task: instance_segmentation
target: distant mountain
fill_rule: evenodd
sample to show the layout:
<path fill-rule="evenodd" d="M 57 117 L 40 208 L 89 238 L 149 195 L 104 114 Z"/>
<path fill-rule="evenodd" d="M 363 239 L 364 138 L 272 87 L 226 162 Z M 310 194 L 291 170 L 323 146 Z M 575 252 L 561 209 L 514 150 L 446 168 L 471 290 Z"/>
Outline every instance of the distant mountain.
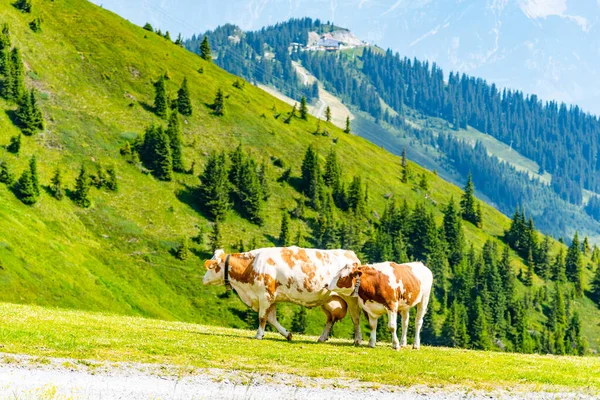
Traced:
<path fill-rule="evenodd" d="M 228 23 L 236 24 L 245 30 L 252 30 L 295 17 L 309 16 L 349 28 L 362 38 L 410 57 L 435 61 L 446 71 L 454 70 L 485 78 L 501 86 L 538 94 L 544 100 L 553 99 L 577 104 L 585 110 L 600 114 L 600 81 L 596 67 L 600 61 L 600 46 L 597 23 L 600 18 L 600 3 L 595 0 L 445 0 L 294 0 L 229 0 L 225 8 L 222 1 L 208 0 L 201 3 L 189 1 L 148 0 L 122 2 L 115 0 L 94 0 L 141 25 L 146 20 L 156 25 L 188 36 Z"/>

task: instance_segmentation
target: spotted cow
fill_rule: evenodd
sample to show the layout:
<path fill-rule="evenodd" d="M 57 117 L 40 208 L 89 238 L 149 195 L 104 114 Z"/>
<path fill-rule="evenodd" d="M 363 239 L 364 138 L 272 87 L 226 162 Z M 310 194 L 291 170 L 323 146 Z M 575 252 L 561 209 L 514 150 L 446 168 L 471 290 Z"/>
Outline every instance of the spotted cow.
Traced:
<path fill-rule="evenodd" d="M 392 333 L 392 348 L 397 349 L 407 344 L 407 330 L 409 322 L 409 312 L 411 307 L 417 306 L 415 329 L 414 348 L 418 349 L 420 345 L 420 332 L 430 297 L 433 279 L 431 271 L 421 262 L 399 264 L 392 262 L 385 262 L 369 265 L 349 265 L 343 268 L 337 273 L 328 286 L 329 289 L 343 296 L 354 295 L 358 294 L 360 306 L 368 317 L 371 330 L 369 346 L 374 348 L 376 341 L 376 330 L 379 317 L 384 314 L 388 315 L 389 328 Z M 396 331 L 398 311 L 402 317 L 402 332 L 401 341 L 399 342 Z"/>
<path fill-rule="evenodd" d="M 211 259 L 205 262 L 206 273 L 203 278 L 204 285 L 216 285 L 231 284 L 243 302 L 259 313 L 259 327 L 256 335 L 256 339 L 262 339 L 267 321 L 275 327 L 279 333 L 291 341 L 292 335 L 278 323 L 276 316 L 276 304 L 280 302 L 289 302 L 308 307 L 320 306 L 327 317 L 327 323 L 319 339 L 320 343 L 327 340 L 332 326 L 346 315 L 348 309 L 355 326 L 355 344 L 359 344 L 362 339 L 359 325 L 360 309 L 357 299 L 349 296 L 336 294 L 326 289 L 327 285 L 338 271 L 348 264 L 361 264 L 354 252 L 343 250 L 326 250 L 306 249 L 293 246 L 281 248 L 265 248 L 243 253 L 225 254 L 223 250 L 217 250 Z"/>

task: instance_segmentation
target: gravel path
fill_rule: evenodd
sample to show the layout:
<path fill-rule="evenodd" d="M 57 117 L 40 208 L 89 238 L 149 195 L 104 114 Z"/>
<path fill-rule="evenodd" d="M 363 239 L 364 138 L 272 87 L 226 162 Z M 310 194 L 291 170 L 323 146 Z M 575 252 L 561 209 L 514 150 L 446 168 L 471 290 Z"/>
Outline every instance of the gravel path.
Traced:
<path fill-rule="evenodd" d="M 423 386 L 409 388 L 378 385 L 345 380 L 329 380 L 282 374 L 273 375 L 209 369 L 199 369 L 150 364 L 92 362 L 53 358 L 38 358 L 26 356 L 5 354 L 0 356 L 0 399 L 195 399 L 334 399 L 355 400 L 378 399 L 478 399 L 501 398 L 505 399 L 542 398 L 550 399 L 561 398 L 577 399 L 582 398 L 590 399 L 594 396 L 574 393 L 537 393 L 500 391 L 490 392 L 475 391 L 457 387 L 432 388 Z"/>

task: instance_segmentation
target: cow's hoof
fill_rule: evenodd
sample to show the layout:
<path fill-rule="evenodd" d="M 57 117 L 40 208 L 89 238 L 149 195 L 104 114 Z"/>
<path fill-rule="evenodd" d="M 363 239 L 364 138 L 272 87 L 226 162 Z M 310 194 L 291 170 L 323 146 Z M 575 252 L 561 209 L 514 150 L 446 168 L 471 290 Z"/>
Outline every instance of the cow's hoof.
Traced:
<path fill-rule="evenodd" d="M 368 346 L 371 348 L 375 348 L 376 346 L 376 344 L 371 342 L 369 342 Z"/>
<path fill-rule="evenodd" d="M 399 345 L 394 345 L 396 344 L 392 345 L 392 349 L 397 351 L 401 348 L 400 347 Z"/>
<path fill-rule="evenodd" d="M 419 350 L 420 348 L 420 346 L 418 345 L 413 345 L 412 349 L 413 348 L 415 350 Z"/>
<path fill-rule="evenodd" d="M 359 340 L 355 340 L 353 344 L 354 344 L 355 347 L 357 347 L 361 345 L 361 341 Z"/>
<path fill-rule="evenodd" d="M 318 343 L 324 343 L 327 339 L 322 337 L 321 336 L 318 340 Z"/>
<path fill-rule="evenodd" d="M 292 341 L 292 334 L 293 333 L 289 332 L 286 338 L 287 338 L 288 341 Z"/>

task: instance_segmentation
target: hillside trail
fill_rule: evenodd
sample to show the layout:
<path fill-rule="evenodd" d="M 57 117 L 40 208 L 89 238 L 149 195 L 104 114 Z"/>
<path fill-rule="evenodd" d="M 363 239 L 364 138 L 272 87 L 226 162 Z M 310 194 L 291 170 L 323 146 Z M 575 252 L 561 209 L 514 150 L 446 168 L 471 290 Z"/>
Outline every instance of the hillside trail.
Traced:
<path fill-rule="evenodd" d="M 338 379 L 322 379 L 283 374 L 266 374 L 214 369 L 200 369 L 169 365 L 130 363 L 118 363 L 4 354 L 0 356 L 0 399 L 202 399 L 325 399 L 329 400 L 406 399 L 488 399 L 492 398 L 513 399 L 585 399 L 593 397 L 575 393 L 563 393 L 508 391 L 500 390 L 489 392 L 460 387 L 436 387 L 422 386 L 404 387 L 384 385 Z"/>

